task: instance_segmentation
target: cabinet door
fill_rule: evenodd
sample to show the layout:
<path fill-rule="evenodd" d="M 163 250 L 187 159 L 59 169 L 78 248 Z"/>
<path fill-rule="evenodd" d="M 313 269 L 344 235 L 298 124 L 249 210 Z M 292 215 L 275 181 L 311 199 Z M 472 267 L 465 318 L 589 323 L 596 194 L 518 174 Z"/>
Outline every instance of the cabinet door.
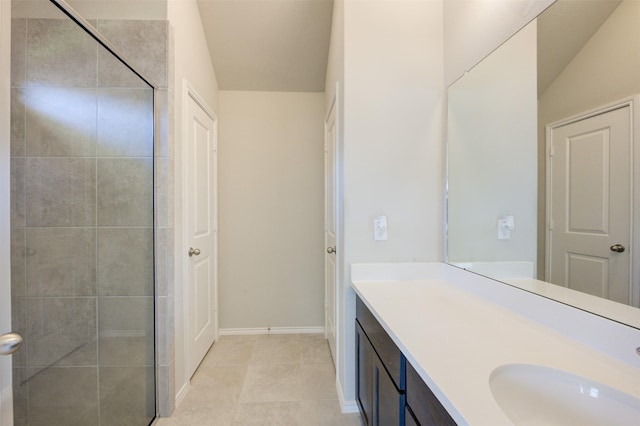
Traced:
<path fill-rule="evenodd" d="M 408 407 L 405 407 L 405 426 L 420 426 L 413 416 L 413 415 Z"/>
<path fill-rule="evenodd" d="M 374 395 L 376 380 L 376 369 L 375 360 L 376 356 L 366 336 L 356 321 L 356 396 L 364 426 L 373 426 Z"/>
<path fill-rule="evenodd" d="M 380 360 L 376 356 L 376 372 L 377 382 L 376 387 L 377 403 L 374 418 L 377 420 L 375 424 L 380 426 L 395 425 L 404 426 L 404 417 L 405 397 L 404 393 L 400 393 L 395 386 L 393 381 Z"/>

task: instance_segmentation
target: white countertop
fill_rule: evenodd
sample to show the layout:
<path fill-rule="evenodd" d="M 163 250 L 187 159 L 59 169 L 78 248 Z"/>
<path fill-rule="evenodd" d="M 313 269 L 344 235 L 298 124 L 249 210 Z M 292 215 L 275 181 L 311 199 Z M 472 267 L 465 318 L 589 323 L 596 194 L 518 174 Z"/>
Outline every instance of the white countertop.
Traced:
<path fill-rule="evenodd" d="M 494 400 L 489 385 L 489 378 L 493 370 L 501 365 L 522 363 L 546 366 L 580 375 L 640 398 L 640 369 L 561 334 L 550 328 L 539 324 L 504 307 L 467 292 L 454 283 L 441 279 L 376 281 L 366 277 L 352 280 L 354 289 L 427 384 L 459 424 L 482 425 L 507 425 L 512 424 Z"/>

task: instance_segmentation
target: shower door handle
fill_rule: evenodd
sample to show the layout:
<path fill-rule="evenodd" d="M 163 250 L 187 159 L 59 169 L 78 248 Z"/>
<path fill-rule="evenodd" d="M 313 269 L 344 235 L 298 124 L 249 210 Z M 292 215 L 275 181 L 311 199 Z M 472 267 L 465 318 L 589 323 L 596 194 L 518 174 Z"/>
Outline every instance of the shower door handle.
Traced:
<path fill-rule="evenodd" d="M 18 333 L 13 332 L 0 335 L 0 355 L 8 355 L 12 354 L 18 350 L 22 346 L 23 342 L 23 337 Z"/>

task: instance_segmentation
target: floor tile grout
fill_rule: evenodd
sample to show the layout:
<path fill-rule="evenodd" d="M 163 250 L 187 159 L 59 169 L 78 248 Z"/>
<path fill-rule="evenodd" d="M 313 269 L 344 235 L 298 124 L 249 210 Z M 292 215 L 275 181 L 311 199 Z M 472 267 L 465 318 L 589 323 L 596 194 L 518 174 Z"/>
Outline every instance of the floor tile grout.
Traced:
<path fill-rule="evenodd" d="M 341 414 L 335 384 L 335 371 L 327 343 L 320 335 L 247 335 L 243 336 L 223 336 L 213 345 L 191 380 L 191 388 L 180 405 L 170 417 L 157 421 L 157 426 L 206 425 L 242 425 L 311 426 L 315 425 L 360 426 L 359 414 Z"/>

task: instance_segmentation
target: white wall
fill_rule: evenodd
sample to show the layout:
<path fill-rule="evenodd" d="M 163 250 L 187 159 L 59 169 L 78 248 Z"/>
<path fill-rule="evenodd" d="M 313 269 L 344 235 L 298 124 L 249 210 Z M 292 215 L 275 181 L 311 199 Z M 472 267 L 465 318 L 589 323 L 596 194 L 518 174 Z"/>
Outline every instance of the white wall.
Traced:
<path fill-rule="evenodd" d="M 219 301 L 220 329 L 321 328 L 324 324 L 324 236 L 323 231 L 324 93 L 247 92 L 221 91 L 219 113 Z"/>
<path fill-rule="evenodd" d="M 453 262 L 504 261 L 536 261 L 537 157 L 537 39 L 536 22 L 532 22 L 448 88 L 448 260 Z M 497 240 L 497 219 L 507 215 L 514 216 L 516 227 L 509 240 Z"/>
<path fill-rule="evenodd" d="M 334 3 L 334 21 L 344 25 L 334 29 L 327 80 L 327 96 L 342 75 L 341 87 L 343 95 L 341 149 L 343 157 L 343 237 L 342 258 L 344 267 L 339 278 L 338 363 L 338 385 L 343 404 L 354 403 L 354 338 L 355 296 L 350 286 L 349 265 L 356 262 L 401 261 L 437 261 L 443 259 L 443 175 L 442 124 L 443 67 L 442 56 L 442 3 L 438 1 L 389 1 L 349 1 Z M 373 242 L 373 218 L 379 215 L 388 216 L 389 241 Z"/>
<path fill-rule="evenodd" d="M 169 299 L 174 298 L 175 305 L 175 388 L 179 397 L 191 378 L 186 376 L 185 340 L 184 330 L 183 287 L 183 270 L 182 265 L 185 259 L 182 244 L 183 233 L 182 226 L 183 217 L 182 212 L 183 199 L 181 163 L 182 159 L 182 128 L 183 112 L 182 108 L 183 92 L 183 80 L 186 79 L 192 87 L 214 112 L 217 112 L 218 102 L 218 88 L 215 73 L 211 63 L 200 18 L 198 7 L 195 0 L 169 0 L 167 7 L 167 13 L 170 24 L 170 39 L 173 38 L 174 48 L 169 50 L 174 52 L 174 58 L 169 60 L 170 67 L 175 64 L 173 88 L 169 93 L 170 111 L 174 109 L 173 122 L 174 150 L 169 152 L 169 167 L 174 167 L 175 177 L 175 221 L 169 221 L 175 223 L 175 249 L 174 294 L 168 294 Z"/>
<path fill-rule="evenodd" d="M 445 86 L 449 85 L 476 64 L 483 58 L 535 17 L 556 0 L 444 0 L 444 46 Z"/>

